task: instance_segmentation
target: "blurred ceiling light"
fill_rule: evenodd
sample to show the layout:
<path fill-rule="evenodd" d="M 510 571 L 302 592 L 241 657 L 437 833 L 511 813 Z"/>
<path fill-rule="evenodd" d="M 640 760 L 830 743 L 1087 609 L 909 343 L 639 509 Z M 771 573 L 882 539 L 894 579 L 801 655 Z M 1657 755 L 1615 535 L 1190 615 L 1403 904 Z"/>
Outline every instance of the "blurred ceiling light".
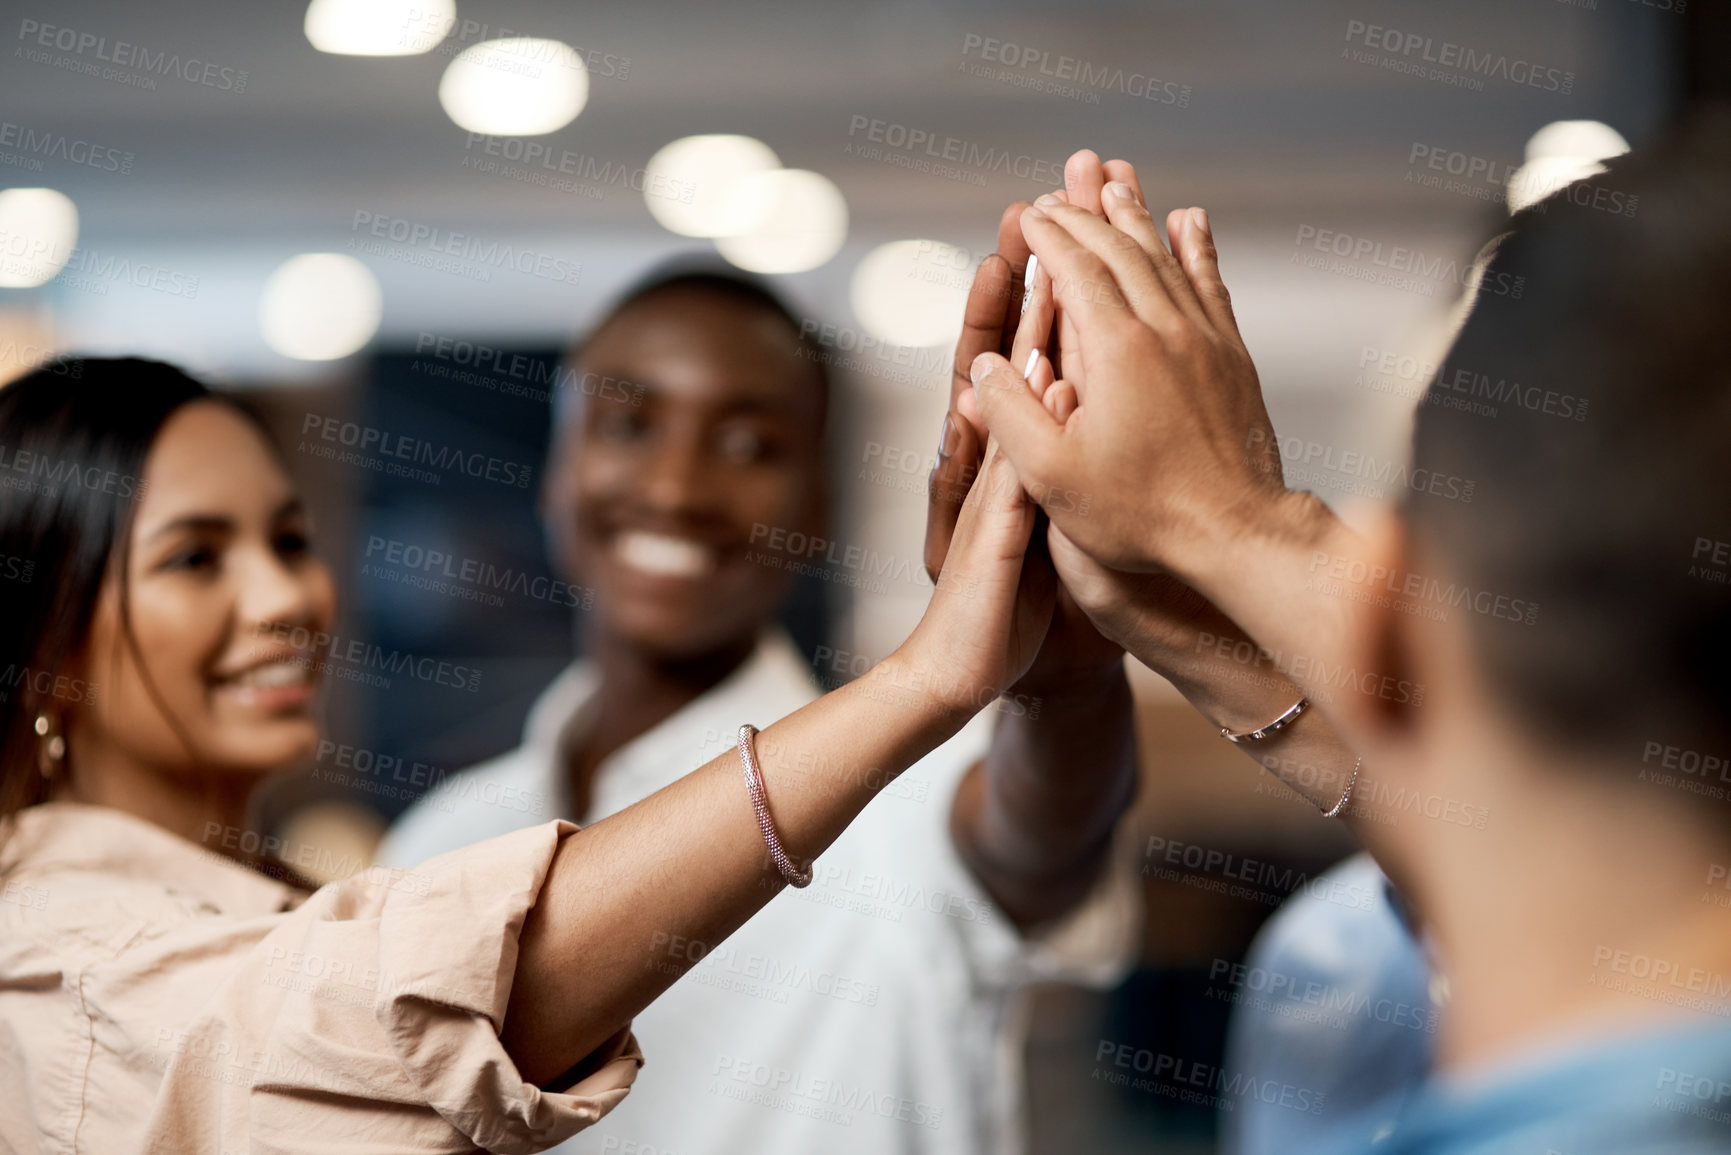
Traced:
<path fill-rule="evenodd" d="M 260 305 L 260 330 L 273 351 L 298 360 L 322 361 L 343 358 L 361 349 L 378 329 L 382 313 L 382 297 L 378 282 L 366 265 L 347 255 L 332 253 L 308 253 L 291 258 L 274 271 L 266 283 Z"/>
<path fill-rule="evenodd" d="M 441 105 L 454 122 L 468 131 L 493 135 L 528 136 L 550 133 L 572 122 L 586 106 L 590 82 L 582 57 L 568 45 L 551 39 L 513 38 L 486 41 L 469 47 L 452 60 L 440 82 L 438 94 Z"/>
<path fill-rule="evenodd" d="M 309 42 L 320 51 L 333 54 L 369 56 L 394 56 L 426 53 L 443 40 L 456 21 L 455 0 L 311 0 L 305 15 L 304 30 Z"/>
<path fill-rule="evenodd" d="M 1524 163 L 1509 180 L 1507 197 L 1509 212 L 1515 213 L 1540 201 L 1567 185 L 1605 171 L 1602 161 L 1629 152 L 1629 144 L 1616 130 L 1600 122 L 1587 120 L 1553 122 L 1538 130 L 1527 142 Z"/>
<path fill-rule="evenodd" d="M 733 186 L 723 210 L 723 219 L 734 222 L 756 218 L 759 222 L 747 230 L 715 238 L 716 247 L 729 262 L 748 271 L 763 273 L 795 273 L 817 268 L 834 256 L 846 239 L 848 219 L 846 202 L 837 186 L 821 174 L 807 170 L 778 169 L 746 177 Z"/>
<path fill-rule="evenodd" d="M 62 193 L 49 188 L 14 188 L 0 191 L 0 287 L 32 287 L 42 285 L 56 276 L 69 260 L 78 236 L 78 215 L 74 203 Z"/>
<path fill-rule="evenodd" d="M 851 280 L 850 299 L 854 315 L 868 332 L 881 340 L 897 345 L 916 347 L 941 345 L 954 341 L 958 333 L 973 270 L 969 253 L 955 246 L 934 240 L 899 240 L 883 244 L 867 255 L 857 266 Z"/>
<path fill-rule="evenodd" d="M 730 197 L 737 183 L 749 177 L 780 169 L 782 163 L 770 147 L 750 136 L 727 134 L 707 134 L 684 137 L 667 144 L 652 157 L 646 166 L 645 199 L 652 216 L 664 227 L 683 236 L 712 237 L 745 231 L 761 223 L 769 211 L 766 205 L 735 204 Z"/>

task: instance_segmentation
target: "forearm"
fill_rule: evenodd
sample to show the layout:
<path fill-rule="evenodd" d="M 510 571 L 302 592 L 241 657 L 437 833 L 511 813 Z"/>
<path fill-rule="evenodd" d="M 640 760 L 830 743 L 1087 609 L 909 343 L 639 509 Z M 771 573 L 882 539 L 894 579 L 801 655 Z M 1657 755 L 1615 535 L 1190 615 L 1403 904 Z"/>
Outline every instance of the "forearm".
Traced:
<path fill-rule="evenodd" d="M 1374 570 L 1362 539 L 1336 518 L 1314 494 L 1287 492 L 1238 521 L 1215 527 L 1192 547 L 1173 554 L 1185 580 L 1215 604 L 1305 694 L 1324 707 L 1342 693 L 1381 692 L 1374 683 L 1366 692 L 1363 678 L 1376 671 L 1354 671 L 1360 676 L 1346 679 L 1342 673 L 1351 666 L 1355 595 L 1368 591 L 1364 578 Z M 1359 575 L 1355 581 L 1342 583 L 1330 576 L 1338 571 Z"/>
<path fill-rule="evenodd" d="M 1060 918 L 1087 894 L 1106 859 L 1113 830 L 1135 794 L 1137 778 L 1132 698 L 1121 661 L 1087 681 L 1033 696 L 1040 710 L 1000 719 L 987 757 L 961 780 L 951 808 L 951 834 L 959 853 L 996 903 L 1020 928 L 1027 929 Z"/>
<path fill-rule="evenodd" d="M 522 932 L 510 1002 L 501 1033 L 506 1048 L 527 1080 L 543 1085 L 567 1071 L 675 981 L 685 968 L 685 959 L 655 948 L 677 937 L 714 947 L 780 891 L 784 883 L 766 853 L 735 752 L 730 751 L 643 801 L 566 839 Z M 755 744 L 775 825 L 790 856 L 803 864 L 827 848 L 882 786 L 961 727 L 969 713 L 938 695 L 909 688 L 915 677 L 909 666 L 893 656 L 868 675 L 764 729 Z"/>
<path fill-rule="evenodd" d="M 1317 673 L 1314 687 L 1301 687 L 1291 675 L 1309 670 L 1310 663 L 1290 652 L 1258 644 L 1239 625 L 1215 607 L 1198 598 L 1181 612 L 1118 614 L 1123 642 L 1134 657 L 1162 676 L 1212 725 L 1239 732 L 1256 729 L 1278 718 L 1303 697 L 1310 697 L 1314 706 L 1286 727 L 1264 739 L 1238 745 L 1242 753 L 1324 810 L 1330 809 L 1346 790 L 1357 755 L 1323 715 L 1340 691 L 1341 665 Z M 1342 820 L 1352 821 L 1353 811 L 1347 811 Z"/>

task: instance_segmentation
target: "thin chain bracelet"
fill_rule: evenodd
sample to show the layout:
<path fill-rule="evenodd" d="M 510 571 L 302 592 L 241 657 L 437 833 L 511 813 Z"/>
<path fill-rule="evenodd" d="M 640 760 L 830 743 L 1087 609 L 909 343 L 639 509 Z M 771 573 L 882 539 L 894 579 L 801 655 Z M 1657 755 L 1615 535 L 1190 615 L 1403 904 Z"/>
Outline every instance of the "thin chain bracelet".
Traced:
<path fill-rule="evenodd" d="M 1221 737 L 1238 745 L 1253 743 L 1266 739 L 1290 725 L 1310 707 L 1310 701 L 1307 696 L 1301 698 L 1292 706 L 1272 721 L 1256 729 L 1235 733 L 1224 727 L 1219 730 Z M 1333 819 L 1339 816 L 1347 806 L 1358 777 L 1362 761 L 1361 757 L 1356 757 L 1349 781 L 1340 799 L 1332 808 L 1325 810 L 1318 803 L 1312 802 L 1325 818 Z M 1291 788 L 1282 775 L 1275 771 L 1275 777 Z M 1300 797 L 1307 797 L 1300 792 Z"/>
<path fill-rule="evenodd" d="M 1333 808 L 1322 812 L 1322 816 L 1329 819 L 1337 818 L 1347 806 L 1358 777 L 1363 756 L 1357 756 L 1348 783 L 1340 799 Z M 1319 812 L 1322 807 L 1318 806 Z"/>
<path fill-rule="evenodd" d="M 796 888 L 806 887 L 813 881 L 812 869 L 799 870 L 787 854 L 776 830 L 769 812 L 762 775 L 755 755 L 754 742 L 758 729 L 751 724 L 742 724 L 738 732 L 738 749 L 747 787 L 758 824 L 774 864 L 789 884 Z"/>

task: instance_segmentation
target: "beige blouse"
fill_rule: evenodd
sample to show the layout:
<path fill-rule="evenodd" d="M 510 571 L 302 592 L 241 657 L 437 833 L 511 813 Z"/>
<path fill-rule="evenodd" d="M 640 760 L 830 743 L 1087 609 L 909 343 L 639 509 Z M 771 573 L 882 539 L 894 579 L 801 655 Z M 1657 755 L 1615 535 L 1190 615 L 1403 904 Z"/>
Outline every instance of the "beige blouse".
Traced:
<path fill-rule="evenodd" d="M 421 1152 L 539 1152 L 593 1123 L 624 1098 L 643 1059 L 628 1029 L 605 1044 L 586 1077 L 561 1094 L 525 1084 L 499 1042 L 524 917 L 537 899 L 558 843 L 577 828 L 553 821 L 436 858 L 411 871 L 374 869 L 309 896 L 122 812 L 66 802 L 28 808 L 0 829 L 0 1149 L 27 1155 L 54 1153 L 220 1155 L 306 1151 L 403 1155 Z"/>

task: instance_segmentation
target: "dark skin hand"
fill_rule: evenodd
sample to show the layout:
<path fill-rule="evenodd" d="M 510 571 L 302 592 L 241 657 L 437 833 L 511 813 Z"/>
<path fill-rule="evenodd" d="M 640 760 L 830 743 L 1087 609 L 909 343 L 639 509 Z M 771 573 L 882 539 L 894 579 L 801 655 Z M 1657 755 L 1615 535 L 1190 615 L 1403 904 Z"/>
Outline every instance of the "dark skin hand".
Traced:
<path fill-rule="evenodd" d="M 1013 890 L 1017 877 L 994 869 L 993 848 L 1010 842 L 1006 833 L 1049 806 L 1063 817 L 1051 833 L 1054 845 L 1078 845 L 1077 831 L 1093 829 L 1110 804 L 1106 784 L 1119 767 L 1112 718 L 1122 683 L 1121 643 L 1170 681 L 1213 723 L 1244 731 L 1274 718 L 1303 693 L 1271 669 L 1257 668 L 1249 679 L 1240 663 L 1222 659 L 1210 639 L 1227 639 L 1226 651 L 1248 636 L 1229 617 L 1185 583 L 1165 573 L 1115 571 L 1092 561 L 1049 524 L 1041 525 L 1050 542 L 1042 564 L 1056 556 L 1063 581 L 1048 640 L 1016 693 L 1051 693 L 1059 707 L 1044 725 L 1023 718 L 1002 727 L 992 752 L 962 785 L 954 812 L 957 843 L 974 868 L 995 889 Z M 1072 321 L 1060 307 L 1053 323 L 1033 324 L 1033 317 L 1053 304 L 1051 279 L 1041 275 L 1026 324 L 1020 325 L 1023 274 L 1030 252 L 1022 231 L 1023 202 L 1008 206 L 1000 221 L 997 251 L 981 263 L 965 310 L 938 464 L 930 477 L 925 559 L 929 573 L 941 568 L 966 489 L 985 449 L 986 433 L 977 421 L 970 372 L 974 357 L 987 352 L 1006 356 L 1019 373 L 1035 347 L 1045 356 L 1030 379 L 1048 409 L 1063 421 L 1079 402 L 1071 379 L 1083 378 Z M 1281 733 L 1243 752 L 1280 777 L 1304 768 L 1317 785 L 1306 794 L 1323 809 L 1333 804 L 1345 786 L 1353 757 L 1315 710 Z M 1122 181 L 1144 199 L 1133 166 L 1083 150 L 1069 159 L 1062 200 L 1103 217 L 1102 192 L 1107 181 Z M 1073 877 L 1043 883 L 1076 898 L 1103 860 L 1104 841 L 1091 857 L 1083 854 Z M 1072 765 L 1069 780 L 1049 778 L 1033 788 L 1009 759 L 1014 751 L 1025 765 Z M 1095 729 L 1085 729 L 1089 703 L 1065 697 L 1063 688 L 1097 686 Z M 1078 505 L 1084 495 L 1051 493 L 1036 498 Z M 1073 729 L 1086 734 L 1087 752 L 1068 735 Z M 1132 780 L 1122 796 L 1126 806 L 1135 789 Z M 1134 775 L 1134 752 L 1122 756 Z"/>
<path fill-rule="evenodd" d="M 986 759 L 970 769 L 958 787 L 951 811 L 951 831 L 958 851 L 1001 908 L 1024 931 L 1063 916 L 1087 895 L 1105 863 L 1116 824 L 1133 799 L 1137 781 L 1132 699 L 1119 645 L 1102 637 L 1066 592 L 1060 590 L 1050 629 L 1032 667 L 1006 696 L 1016 710 L 1000 718 Z M 925 560 L 929 575 L 940 572 L 964 497 L 984 455 L 985 439 L 955 408 L 957 395 L 970 385 L 968 368 L 980 351 L 1009 352 L 1020 308 L 1020 279 L 1029 251 L 1020 233 L 1021 203 L 1007 209 L 1000 223 L 998 252 L 982 262 L 969 297 L 952 374 L 951 407 L 930 485 Z M 1030 548 L 1028 565 L 1051 568 L 1051 559 L 1041 549 Z M 1035 545 L 1043 541 L 1044 525 L 1036 528 Z"/>

